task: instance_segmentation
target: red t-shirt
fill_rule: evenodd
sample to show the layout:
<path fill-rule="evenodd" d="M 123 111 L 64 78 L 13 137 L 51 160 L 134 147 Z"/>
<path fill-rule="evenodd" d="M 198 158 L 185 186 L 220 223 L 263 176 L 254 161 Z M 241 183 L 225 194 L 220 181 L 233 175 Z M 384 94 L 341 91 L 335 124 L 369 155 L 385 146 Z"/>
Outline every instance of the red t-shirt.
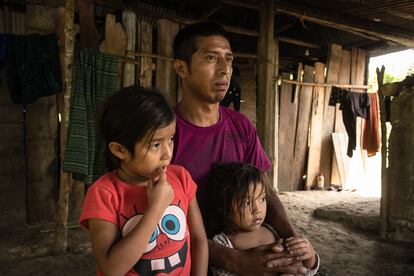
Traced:
<path fill-rule="evenodd" d="M 167 179 L 174 189 L 175 197 L 164 213 L 152 236 L 142 257 L 126 275 L 190 275 L 191 268 L 190 241 L 187 219 L 188 206 L 196 192 L 196 185 L 189 174 L 183 167 L 175 165 L 168 165 L 166 173 Z M 129 232 L 140 220 L 147 207 L 147 201 L 146 186 L 137 186 L 128 184 L 119 179 L 115 171 L 104 175 L 89 187 L 86 195 L 80 220 L 80 225 L 88 229 L 88 219 L 95 218 L 104 220 L 115 224 L 120 230 L 122 237 L 126 236 Z M 156 246 L 165 243 L 169 246 Z M 98 276 L 102 274 L 98 269 Z"/>

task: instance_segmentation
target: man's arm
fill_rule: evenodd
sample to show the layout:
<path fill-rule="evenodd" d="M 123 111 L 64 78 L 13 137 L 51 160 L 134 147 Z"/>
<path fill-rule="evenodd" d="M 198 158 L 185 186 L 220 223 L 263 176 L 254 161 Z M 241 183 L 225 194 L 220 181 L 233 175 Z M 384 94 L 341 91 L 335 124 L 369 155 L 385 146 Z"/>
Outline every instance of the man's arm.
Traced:
<path fill-rule="evenodd" d="M 284 239 L 295 236 L 297 235 L 288 217 L 285 209 L 276 192 L 272 190 L 268 197 L 267 207 L 266 222 L 270 224 L 276 231 L 280 236 L 280 237 Z"/>
<path fill-rule="evenodd" d="M 274 276 L 276 272 L 292 274 L 302 274 L 306 273 L 306 269 L 302 266 L 295 266 L 291 264 L 297 263 L 296 259 L 292 257 L 288 257 L 286 252 L 283 252 L 283 246 L 280 245 L 279 248 L 275 248 L 276 246 L 267 245 L 243 251 L 229 248 L 219 244 L 211 240 L 208 240 L 209 248 L 209 258 L 210 264 L 241 276 L 264 275 Z M 267 263 L 272 260 L 272 266 L 267 267 Z"/>

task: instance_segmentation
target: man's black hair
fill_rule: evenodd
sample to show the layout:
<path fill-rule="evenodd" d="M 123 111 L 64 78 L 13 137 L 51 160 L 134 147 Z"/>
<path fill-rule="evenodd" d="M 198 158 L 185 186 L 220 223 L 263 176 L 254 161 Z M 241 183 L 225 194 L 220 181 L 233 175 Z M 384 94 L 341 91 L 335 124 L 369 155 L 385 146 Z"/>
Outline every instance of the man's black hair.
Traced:
<path fill-rule="evenodd" d="M 195 23 L 187 26 L 180 30 L 175 37 L 173 46 L 174 52 L 174 58 L 179 59 L 185 61 L 189 66 L 191 63 L 191 58 L 194 53 L 198 50 L 197 39 L 199 37 L 203 37 L 215 35 L 219 35 L 225 37 L 230 43 L 230 39 L 229 35 L 222 26 L 216 23 L 209 21 L 202 21 L 204 22 Z"/>

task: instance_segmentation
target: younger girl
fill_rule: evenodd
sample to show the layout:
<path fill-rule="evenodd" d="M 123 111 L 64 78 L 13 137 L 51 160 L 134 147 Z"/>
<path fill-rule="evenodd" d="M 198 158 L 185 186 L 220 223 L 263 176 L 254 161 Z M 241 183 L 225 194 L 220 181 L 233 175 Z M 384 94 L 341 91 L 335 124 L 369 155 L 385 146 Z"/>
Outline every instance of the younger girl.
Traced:
<path fill-rule="evenodd" d="M 243 163 L 228 163 L 226 164 L 215 164 L 210 174 L 209 181 L 209 188 L 208 193 L 211 213 L 209 217 L 214 218 L 218 223 L 212 227 L 218 234 L 213 237 L 214 241 L 225 246 L 241 250 L 245 250 L 264 245 L 272 244 L 280 240 L 275 230 L 269 225 L 264 223 L 266 215 L 267 205 L 267 197 L 270 193 L 272 188 L 266 174 L 254 166 Z M 286 240 L 284 243 L 286 250 L 287 257 L 293 257 L 303 261 L 303 265 L 309 269 L 306 275 L 314 275 L 319 267 L 319 260 L 312 246 L 306 239 L 299 237 L 294 237 Z M 234 275 L 216 267 L 211 267 L 211 270 L 215 276 Z"/>
<path fill-rule="evenodd" d="M 161 94 L 139 87 L 128 87 L 109 97 L 106 101 L 100 117 L 99 126 L 106 144 L 106 160 L 109 172 L 97 180 L 88 190 L 80 220 L 81 225 L 89 230 L 93 253 L 97 262 L 99 275 L 206 275 L 208 263 L 208 247 L 202 220 L 195 195 L 196 186 L 188 172 L 181 166 L 169 165 L 173 150 L 173 138 L 175 131 L 175 113 Z"/>

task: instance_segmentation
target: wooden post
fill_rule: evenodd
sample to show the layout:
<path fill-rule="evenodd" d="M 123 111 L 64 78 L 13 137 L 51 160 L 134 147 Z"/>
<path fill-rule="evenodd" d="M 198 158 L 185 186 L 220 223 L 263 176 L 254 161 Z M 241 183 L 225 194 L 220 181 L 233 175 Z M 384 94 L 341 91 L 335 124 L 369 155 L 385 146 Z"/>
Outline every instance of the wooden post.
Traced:
<path fill-rule="evenodd" d="M 152 53 L 152 25 L 149 23 L 144 21 L 140 21 L 137 26 L 138 32 L 138 38 L 139 44 L 138 48 L 139 52 L 146 53 Z M 148 57 L 140 57 L 140 70 L 138 75 L 139 83 L 142 87 L 150 88 L 152 85 L 152 58 Z"/>
<path fill-rule="evenodd" d="M 386 239 L 388 230 L 388 209 L 390 205 L 388 201 L 387 172 L 387 159 L 388 155 L 387 136 L 386 122 L 385 105 L 383 95 L 381 92 L 381 87 L 383 86 L 383 82 L 385 70 L 385 66 L 382 66 L 381 70 L 378 68 L 376 68 L 378 87 L 378 95 L 380 107 L 380 112 L 381 134 L 382 139 L 381 144 L 381 192 L 380 211 L 381 229 L 380 234 L 381 238 Z"/>
<path fill-rule="evenodd" d="M 75 9 L 74 0 L 65 0 L 65 13 L 64 34 L 65 38 L 64 43 L 65 47 L 64 68 L 63 72 L 64 76 L 65 87 L 63 103 L 63 111 L 61 114 L 61 156 L 64 156 L 64 153 L 66 145 L 66 136 L 69 119 L 71 84 L 72 73 L 71 69 L 73 61 L 74 49 L 74 11 Z M 55 251 L 61 253 L 66 252 L 67 248 L 67 231 L 68 209 L 70 178 L 70 174 L 61 170 L 58 201 L 56 208 L 56 226 L 55 247 Z M 63 159 L 61 159 L 61 163 L 63 168 Z"/>
<path fill-rule="evenodd" d="M 136 16 L 134 12 L 128 11 L 124 11 L 122 15 L 123 21 L 123 26 L 125 30 L 127 38 L 127 58 L 131 58 L 135 59 L 134 55 L 128 54 L 128 51 L 136 51 Z M 130 86 L 135 84 L 135 65 L 131 64 L 125 63 L 124 67 L 124 71 L 123 86 L 124 87 Z"/>
<path fill-rule="evenodd" d="M 269 175 L 273 185 L 277 189 L 278 185 L 277 181 L 278 153 L 278 116 L 278 110 L 277 83 L 273 81 L 273 77 L 278 74 L 278 44 L 274 38 L 274 1 L 270 0 L 261 1 L 260 14 L 260 28 L 258 42 L 258 54 L 259 58 L 258 73 L 258 95 L 257 100 L 258 104 L 257 115 L 257 127 L 258 135 L 272 163 L 272 166 L 269 171 Z"/>
<path fill-rule="evenodd" d="M 156 88 L 160 90 L 169 100 L 171 104 L 175 105 L 177 101 L 177 77 L 174 71 L 173 66 L 171 61 L 167 61 L 159 59 L 157 59 L 156 78 Z M 158 54 L 167 57 L 173 57 L 173 40 L 179 29 L 179 25 L 173 22 L 166 19 L 159 19 L 157 23 L 158 23 Z"/>

